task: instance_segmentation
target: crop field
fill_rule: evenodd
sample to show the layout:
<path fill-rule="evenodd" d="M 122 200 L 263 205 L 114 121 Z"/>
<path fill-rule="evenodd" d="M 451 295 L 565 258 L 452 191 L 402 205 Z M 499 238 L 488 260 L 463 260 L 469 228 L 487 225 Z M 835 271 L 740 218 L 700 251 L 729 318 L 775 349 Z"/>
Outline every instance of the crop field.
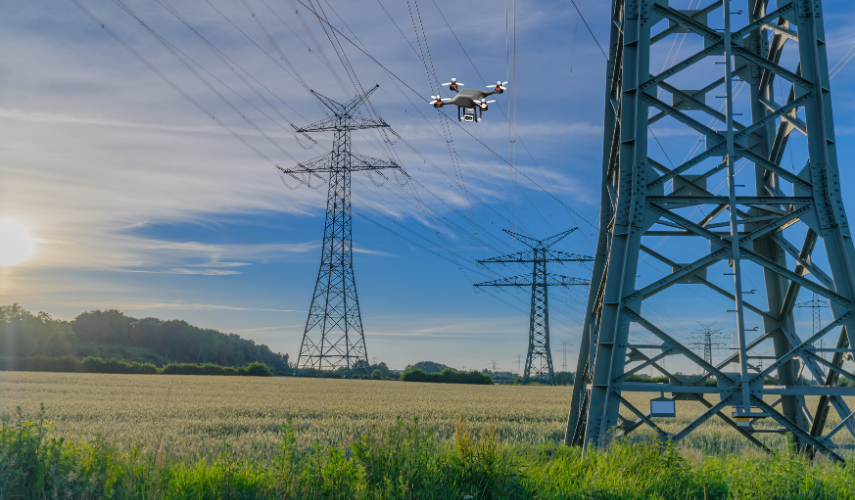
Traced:
<path fill-rule="evenodd" d="M 13 418 L 19 406 L 25 418 L 36 418 L 42 403 L 53 434 L 83 443 L 101 435 L 128 451 L 136 446 L 163 451 L 175 457 L 212 459 L 227 445 L 237 454 L 249 455 L 254 450 L 266 457 L 275 453 L 279 428 L 290 414 L 296 429 L 299 447 L 309 448 L 314 441 L 346 446 L 373 428 L 385 428 L 399 417 L 409 423 L 416 416 L 422 424 L 433 428 L 440 439 L 453 440 L 455 426 L 460 417 L 476 426 L 493 423 L 500 445 L 558 442 L 562 439 L 571 393 L 570 387 L 475 386 L 356 380 L 146 375 L 120 375 L 1 372 L 0 377 L 0 415 Z M 682 446 L 710 453 L 744 451 L 747 441 L 719 419 L 714 417 L 683 441 Z M 704 410 L 699 402 L 678 402 L 676 419 L 656 419 L 669 433 L 680 429 Z M 646 409 L 648 399 L 659 394 L 632 393 L 626 396 L 637 408 Z M 785 443 L 783 436 L 767 433 L 760 439 L 775 448 Z M 836 436 L 837 444 L 855 444 L 853 438 L 843 431 Z M 653 438 L 653 432 L 640 428 L 632 438 Z M 840 419 L 832 413 L 828 424 L 833 427 Z M 771 427 L 774 422 L 764 422 L 762 426 Z M 855 406 L 854 397 L 849 399 L 850 406 Z M 808 408 L 816 403 L 808 400 Z"/>

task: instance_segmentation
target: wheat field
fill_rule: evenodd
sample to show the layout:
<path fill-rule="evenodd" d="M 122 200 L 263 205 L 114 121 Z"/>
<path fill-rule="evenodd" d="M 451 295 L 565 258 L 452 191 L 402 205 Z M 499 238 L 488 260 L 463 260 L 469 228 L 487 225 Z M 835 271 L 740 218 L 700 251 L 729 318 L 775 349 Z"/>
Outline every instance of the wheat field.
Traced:
<path fill-rule="evenodd" d="M 55 435 L 78 441 L 86 441 L 101 436 L 127 450 L 137 447 L 160 450 L 177 457 L 211 459 L 227 445 L 236 453 L 269 455 L 275 452 L 279 427 L 290 415 L 298 431 L 301 446 L 310 447 L 315 440 L 343 445 L 352 442 L 373 426 L 387 426 L 399 417 L 410 422 L 415 416 L 425 425 L 434 428 L 439 437 L 451 439 L 459 416 L 477 425 L 492 421 L 502 444 L 558 442 L 562 439 L 572 388 L 566 387 L 474 386 L 359 380 L 278 378 L 4 372 L 0 374 L 0 416 L 13 418 L 18 406 L 25 418 L 36 418 L 42 403 Z M 715 417 L 684 439 L 683 446 L 714 452 L 735 452 L 745 448 L 747 441 Z M 655 419 L 667 431 L 676 432 L 704 410 L 699 402 L 679 401 L 676 419 Z M 639 409 L 647 409 L 647 400 L 659 394 L 624 394 Z M 762 440 L 773 447 L 782 445 L 785 439 L 779 435 L 764 435 Z M 843 430 L 834 439 L 839 444 L 855 444 L 855 440 Z M 631 435 L 635 438 L 653 438 L 653 432 L 643 427 Z M 828 424 L 834 426 L 840 419 L 832 414 Z M 849 405 L 855 407 L 855 398 L 850 398 Z M 761 426 L 771 427 L 773 422 L 765 422 Z"/>

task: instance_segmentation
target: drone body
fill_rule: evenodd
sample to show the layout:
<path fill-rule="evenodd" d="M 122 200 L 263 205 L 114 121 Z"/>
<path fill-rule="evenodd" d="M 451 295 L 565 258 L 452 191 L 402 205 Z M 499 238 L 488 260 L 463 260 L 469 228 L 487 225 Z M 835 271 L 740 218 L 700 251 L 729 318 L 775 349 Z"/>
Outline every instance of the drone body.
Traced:
<path fill-rule="evenodd" d="M 488 103 L 496 102 L 493 100 L 487 101 L 486 97 L 495 94 L 500 94 L 504 93 L 506 82 L 499 81 L 495 86 L 487 86 L 492 90 L 484 91 L 473 89 L 460 89 L 464 84 L 457 82 L 456 78 L 452 78 L 451 82 L 442 84 L 444 86 L 449 86 L 449 90 L 456 91 L 455 97 L 442 99 L 440 96 L 430 96 L 434 99 L 429 103 L 437 108 L 452 104 L 458 106 L 458 120 L 466 122 L 480 122 L 482 117 L 483 112 L 488 110 Z"/>

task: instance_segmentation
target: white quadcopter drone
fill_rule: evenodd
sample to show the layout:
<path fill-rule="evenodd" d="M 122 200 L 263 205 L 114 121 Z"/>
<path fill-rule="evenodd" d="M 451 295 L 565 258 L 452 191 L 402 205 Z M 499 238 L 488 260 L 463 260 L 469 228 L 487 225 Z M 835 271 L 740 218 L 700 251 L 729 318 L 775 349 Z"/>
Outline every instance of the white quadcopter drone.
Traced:
<path fill-rule="evenodd" d="M 449 86 L 449 90 L 455 91 L 456 95 L 452 98 L 441 98 L 441 96 L 430 96 L 434 100 L 429 103 L 438 109 L 448 104 L 453 104 L 458 106 L 458 120 L 465 122 L 480 122 L 482 117 L 483 112 L 488 110 L 488 104 L 496 101 L 492 100 L 487 101 L 485 97 L 495 94 L 502 94 L 506 89 L 505 85 L 509 82 L 499 82 L 494 86 L 487 86 L 493 90 L 485 91 L 470 89 L 459 89 L 465 84 L 457 82 L 456 78 L 452 78 L 450 82 L 442 84 L 444 86 Z"/>

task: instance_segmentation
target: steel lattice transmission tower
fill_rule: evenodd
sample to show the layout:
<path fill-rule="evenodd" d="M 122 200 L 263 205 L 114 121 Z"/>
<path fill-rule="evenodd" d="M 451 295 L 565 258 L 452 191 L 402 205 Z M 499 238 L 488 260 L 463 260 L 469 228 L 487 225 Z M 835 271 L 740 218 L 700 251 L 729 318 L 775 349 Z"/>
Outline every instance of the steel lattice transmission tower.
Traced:
<path fill-rule="evenodd" d="M 312 90 L 312 93 L 333 115 L 296 131 L 301 133 L 322 132 L 334 132 L 333 152 L 290 169 L 279 168 L 282 173 L 298 179 L 298 175 L 324 179 L 318 174 L 329 173 L 329 186 L 321 261 L 297 362 L 298 371 L 305 368 L 326 369 L 368 367 L 368 360 L 353 268 L 352 247 L 351 174 L 355 171 L 373 171 L 389 168 L 401 168 L 395 161 L 380 160 L 351 152 L 351 131 L 365 129 L 390 127 L 382 118 L 369 119 L 355 113 L 378 86 L 374 87 L 344 104 L 340 104 Z"/>
<path fill-rule="evenodd" d="M 538 381 L 554 386 L 554 372 L 550 345 L 548 299 L 548 286 L 573 286 L 590 284 L 587 280 L 547 272 L 547 262 L 589 262 L 595 260 L 591 257 L 550 250 L 553 245 L 579 228 L 574 228 L 543 240 L 538 240 L 506 230 L 504 231 L 527 246 L 529 250 L 478 261 L 477 264 L 516 263 L 533 265 L 531 274 L 515 276 L 482 283 L 474 284 L 475 288 L 486 287 L 531 287 L 531 306 L 528 350 L 522 384 L 526 384 L 530 381 Z"/>
<path fill-rule="evenodd" d="M 715 323 L 705 325 L 698 322 L 702 329 L 694 331 L 693 335 L 699 339 L 688 346 L 699 348 L 703 353 L 703 359 L 709 364 L 713 364 L 712 355 L 713 351 L 721 349 L 724 344 L 720 341 L 722 329 L 713 330 L 712 327 Z"/>
<path fill-rule="evenodd" d="M 841 195 L 823 20 L 822 0 L 740 0 L 738 13 L 728 0 L 705 1 L 700 10 L 676 10 L 665 0 L 612 0 L 609 22 L 611 29 L 606 83 L 600 229 L 576 378 L 565 440 L 569 444 L 601 446 L 646 424 L 664 440 L 679 441 L 711 417 L 721 418 L 757 446 L 766 447 L 755 435 L 753 423 L 762 418 L 777 423 L 776 432 L 791 432 L 799 449 L 840 460 L 833 437 L 843 429 L 855 435 L 855 419 L 843 397 L 853 390 L 836 386 L 839 377 L 855 378 L 842 364 L 851 357 L 855 330 L 855 250 Z M 714 366 L 682 343 L 645 304 L 679 297 L 681 310 L 700 317 L 719 317 L 735 326 L 739 349 Z M 657 425 L 646 410 L 629 404 L 622 391 L 663 391 L 673 399 L 697 400 L 709 408 L 682 429 L 670 434 Z M 668 126 L 693 131 L 702 138 L 681 163 L 666 167 L 649 127 L 660 120 Z M 792 312 L 802 288 L 830 300 L 833 320 L 814 335 L 796 331 Z M 651 48 L 659 42 L 669 45 L 677 33 L 686 33 L 686 49 L 692 52 L 666 69 L 651 60 Z M 805 137 L 810 160 L 794 172 L 781 166 L 792 133 Z M 744 272 L 762 273 L 767 303 L 750 302 L 743 297 Z M 697 376 L 679 376 L 664 369 L 659 361 L 678 354 L 697 366 Z M 651 365 L 671 380 L 665 385 L 624 382 L 626 377 Z M 660 340 L 659 353 L 649 358 L 636 348 L 641 331 Z M 831 362 L 817 355 L 815 344 L 824 335 L 835 336 Z M 775 358 L 762 370 L 749 362 L 761 350 L 772 350 Z M 730 315 L 707 300 L 704 293 L 724 297 L 733 304 Z M 797 384 L 800 368 L 808 371 L 822 385 L 807 388 Z M 749 427 L 740 426 L 729 406 L 745 408 Z M 829 430 L 825 428 L 829 410 L 843 421 Z M 801 403 L 806 396 L 820 396 L 811 413 Z M 764 386 L 764 378 L 777 375 L 779 386 Z M 642 257 L 657 270 L 638 266 Z M 746 330 L 746 321 L 759 326 L 759 331 Z M 678 294 L 688 286 L 699 292 Z"/>
<path fill-rule="evenodd" d="M 821 329 L 821 309 L 830 307 L 826 301 L 820 300 L 816 293 L 813 293 L 811 300 L 796 304 L 800 309 L 805 308 L 810 308 L 812 315 L 812 324 L 813 328 L 812 333 L 815 334 Z M 820 352 L 822 352 L 824 348 L 824 339 L 820 338 Z"/>

